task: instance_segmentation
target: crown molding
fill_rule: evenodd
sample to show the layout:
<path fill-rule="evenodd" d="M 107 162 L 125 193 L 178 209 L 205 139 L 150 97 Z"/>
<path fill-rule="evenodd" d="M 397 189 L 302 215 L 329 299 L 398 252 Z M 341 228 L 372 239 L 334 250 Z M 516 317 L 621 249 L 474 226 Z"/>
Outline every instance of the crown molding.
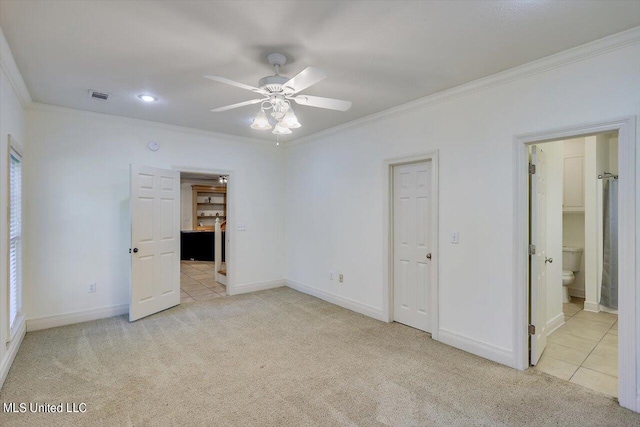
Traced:
<path fill-rule="evenodd" d="M 110 122 L 132 126 L 143 127 L 149 127 L 171 131 L 219 139 L 231 142 L 238 142 L 248 144 L 275 146 L 275 144 L 271 141 L 228 134 L 224 133 L 193 128 L 153 121 L 90 111 L 36 102 L 32 102 L 27 109 L 28 111 L 41 112 L 47 112 L 80 116 Z"/>
<path fill-rule="evenodd" d="M 640 26 L 631 29 L 539 59 L 495 74 L 485 77 L 433 94 L 333 127 L 283 143 L 285 148 L 314 141 L 374 122 L 391 118 L 395 116 L 408 113 L 429 106 L 449 101 L 453 99 L 491 88 L 580 61 L 631 45 L 640 43 Z"/>
<path fill-rule="evenodd" d="M 0 27 L 0 66 L 6 75 L 18 98 L 23 108 L 27 108 L 32 102 L 31 96 L 21 75 L 4 34 Z"/>

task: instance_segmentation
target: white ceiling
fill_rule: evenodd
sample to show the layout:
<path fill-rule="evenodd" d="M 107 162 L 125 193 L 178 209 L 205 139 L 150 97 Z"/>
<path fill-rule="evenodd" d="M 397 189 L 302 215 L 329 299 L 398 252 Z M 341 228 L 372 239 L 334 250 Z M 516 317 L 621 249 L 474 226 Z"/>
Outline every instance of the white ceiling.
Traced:
<path fill-rule="evenodd" d="M 0 23 L 34 101 L 239 135 L 273 140 L 271 133 L 249 129 L 249 125 L 258 109 L 256 105 L 221 113 L 208 112 L 212 108 L 251 99 L 253 93 L 201 78 L 210 73 L 253 85 L 262 77 L 273 73 L 265 58 L 269 52 L 283 52 L 291 59 L 280 72 L 290 76 L 311 65 L 325 69 L 329 77 L 303 93 L 352 100 L 354 106 L 346 113 L 299 106 L 295 110 L 303 126 L 284 140 L 307 135 L 630 28 L 640 25 L 640 1 L 428 1 L 253 1 L 123 1 L 0 0 Z M 107 102 L 87 98 L 88 88 L 112 94 Z M 142 92 L 156 95 L 160 101 L 146 105 L 135 97 Z"/>

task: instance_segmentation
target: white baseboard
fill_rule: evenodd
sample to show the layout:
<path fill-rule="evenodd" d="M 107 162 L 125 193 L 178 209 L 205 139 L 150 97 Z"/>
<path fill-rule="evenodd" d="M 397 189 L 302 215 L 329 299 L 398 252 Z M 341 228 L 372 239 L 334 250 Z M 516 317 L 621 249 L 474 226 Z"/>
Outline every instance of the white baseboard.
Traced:
<path fill-rule="evenodd" d="M 595 312 L 599 312 L 600 310 L 600 305 L 597 303 L 585 301 L 584 304 L 584 310 L 586 311 Z"/>
<path fill-rule="evenodd" d="M 546 329 L 547 336 L 551 335 L 551 334 L 559 328 L 564 325 L 565 321 L 564 317 L 564 313 L 560 313 L 552 319 L 547 322 Z"/>
<path fill-rule="evenodd" d="M 128 303 L 114 306 L 95 309 L 92 309 L 52 316 L 48 316 L 30 319 L 26 320 L 28 332 L 73 324 L 79 323 L 126 314 L 130 311 Z"/>
<path fill-rule="evenodd" d="M 285 285 L 300 292 L 313 296 L 347 309 L 373 318 L 384 322 L 388 322 L 387 315 L 381 310 L 376 308 L 356 301 L 345 297 L 341 296 L 287 279 Z"/>
<path fill-rule="evenodd" d="M 607 313 L 619 315 L 619 313 L 617 309 L 613 309 L 600 304 L 599 306 L 599 310 L 604 312 Z"/>
<path fill-rule="evenodd" d="M 286 286 L 285 280 L 277 280 L 273 281 L 255 283 L 240 285 L 236 285 L 232 287 L 228 287 L 228 291 L 229 295 L 236 295 L 253 292 L 270 289 Z"/>
<path fill-rule="evenodd" d="M 4 358 L 0 364 L 0 388 L 2 387 L 11 367 L 12 364 L 16 356 L 27 330 L 26 325 L 26 321 L 23 320 L 16 333 L 13 339 L 9 344 L 7 351 Z"/>
<path fill-rule="evenodd" d="M 216 281 L 226 286 L 227 286 L 227 276 L 219 273 L 216 273 Z"/>
<path fill-rule="evenodd" d="M 569 295 L 573 297 L 584 298 L 585 298 L 585 293 L 584 289 L 573 288 L 569 288 Z"/>
<path fill-rule="evenodd" d="M 476 355 L 510 367 L 515 367 L 515 361 L 513 351 L 478 340 L 450 331 L 440 328 L 438 332 L 438 341 L 451 346 Z"/>

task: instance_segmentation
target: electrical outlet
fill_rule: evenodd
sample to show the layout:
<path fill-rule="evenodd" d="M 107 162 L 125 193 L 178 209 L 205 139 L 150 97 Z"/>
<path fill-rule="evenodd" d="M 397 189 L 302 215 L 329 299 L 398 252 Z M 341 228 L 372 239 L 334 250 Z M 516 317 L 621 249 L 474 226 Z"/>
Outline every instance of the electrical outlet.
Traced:
<path fill-rule="evenodd" d="M 236 226 L 236 230 L 239 231 L 246 231 L 247 229 L 247 228 L 246 224 L 239 224 Z"/>
<path fill-rule="evenodd" d="M 452 231 L 451 234 L 450 240 L 452 244 L 459 244 L 459 232 L 455 231 Z"/>
<path fill-rule="evenodd" d="M 96 292 L 97 284 L 95 282 L 88 284 L 88 293 L 94 293 Z"/>
<path fill-rule="evenodd" d="M 339 275 L 339 282 L 342 283 L 343 283 L 343 275 L 341 272 Z"/>
<path fill-rule="evenodd" d="M 329 280 L 334 280 L 334 273 L 335 272 L 331 271 L 329 273 Z"/>

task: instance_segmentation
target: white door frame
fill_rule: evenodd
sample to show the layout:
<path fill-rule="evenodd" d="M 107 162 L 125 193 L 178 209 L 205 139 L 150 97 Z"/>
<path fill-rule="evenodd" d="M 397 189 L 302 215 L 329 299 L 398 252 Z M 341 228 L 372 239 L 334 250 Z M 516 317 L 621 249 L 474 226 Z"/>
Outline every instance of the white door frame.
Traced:
<path fill-rule="evenodd" d="M 227 215 L 226 239 L 232 243 L 225 248 L 231 250 L 225 254 L 231 258 L 231 262 L 228 266 L 227 271 L 226 295 L 234 295 L 237 261 L 235 239 L 235 203 L 236 199 L 235 194 L 235 182 L 234 177 L 235 171 L 231 170 L 217 169 L 205 169 L 186 166 L 171 166 L 171 168 L 180 172 L 182 177 L 182 173 L 190 173 L 216 175 L 228 175 L 227 190 L 227 206 L 226 204 Z"/>
<path fill-rule="evenodd" d="M 438 301 L 438 270 L 439 260 L 438 215 L 439 211 L 438 192 L 438 150 L 408 156 L 393 158 L 384 160 L 384 175 L 387 181 L 387 185 L 384 189 L 383 230 L 383 246 L 384 250 L 383 275 L 387 281 L 383 295 L 384 318 L 390 323 L 394 321 L 393 310 L 394 277 L 393 260 L 394 253 L 393 248 L 394 237 L 393 230 L 393 187 L 394 167 L 419 162 L 431 161 L 432 167 L 432 174 L 431 179 L 432 187 L 431 226 L 433 233 L 432 264 L 431 279 L 431 337 L 437 341 L 439 328 Z"/>
<path fill-rule="evenodd" d="M 514 282 L 514 367 L 523 370 L 529 368 L 528 351 L 529 277 L 528 232 L 529 220 L 528 203 L 528 145 L 556 140 L 569 139 L 612 131 L 618 131 L 619 162 L 619 234 L 618 238 L 619 258 L 619 362 L 618 393 L 620 405 L 635 411 L 640 411 L 640 399 L 637 393 L 637 353 L 636 349 L 638 328 L 636 321 L 639 294 L 637 290 L 640 280 L 640 272 L 637 268 L 637 249 L 636 229 L 640 227 L 640 220 L 637 216 L 636 193 L 640 186 L 640 175 L 636 170 L 636 156 L 639 151 L 636 136 L 636 116 L 631 116 L 618 119 L 515 136 L 514 141 Z"/>

